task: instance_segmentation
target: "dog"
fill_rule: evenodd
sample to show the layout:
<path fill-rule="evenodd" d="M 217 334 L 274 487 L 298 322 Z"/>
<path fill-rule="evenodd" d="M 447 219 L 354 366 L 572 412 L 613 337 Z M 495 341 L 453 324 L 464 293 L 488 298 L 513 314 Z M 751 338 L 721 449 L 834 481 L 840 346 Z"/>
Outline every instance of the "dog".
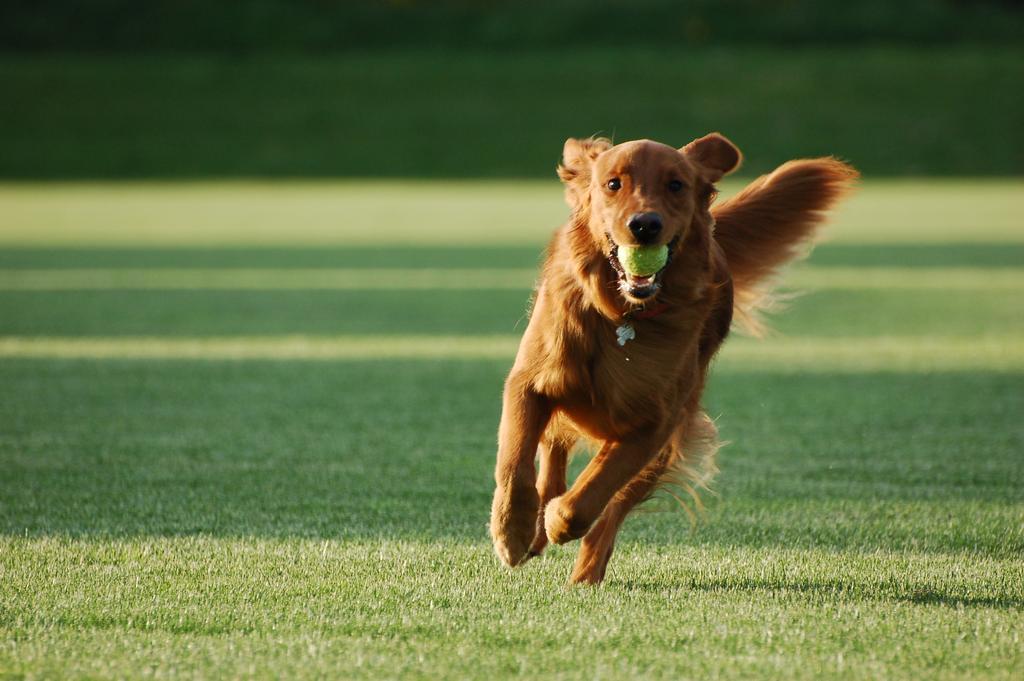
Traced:
<path fill-rule="evenodd" d="M 678 149 L 646 139 L 614 145 L 603 138 L 567 139 L 558 171 L 571 212 L 570 220 L 553 235 L 535 292 L 529 322 L 504 387 L 490 528 L 494 548 L 502 563 L 515 567 L 540 554 L 549 542 L 560 544 L 583 538 L 570 582 L 596 584 L 604 579 L 617 534 L 627 514 L 662 485 L 673 480 L 695 494 L 715 474 L 716 428 L 700 404 L 711 361 L 736 322 L 754 329 L 770 298 L 770 285 L 779 268 L 808 250 L 828 211 L 854 184 L 859 175 L 853 167 L 831 157 L 790 161 L 753 182 L 732 199 L 714 206 L 717 182 L 740 166 L 742 155 L 735 145 L 720 133 L 711 133 Z M 620 248 L 668 246 L 668 261 L 654 274 L 637 275 L 622 266 Z M 596 453 L 568 491 L 566 470 L 569 453 L 580 439 L 591 442 Z"/>

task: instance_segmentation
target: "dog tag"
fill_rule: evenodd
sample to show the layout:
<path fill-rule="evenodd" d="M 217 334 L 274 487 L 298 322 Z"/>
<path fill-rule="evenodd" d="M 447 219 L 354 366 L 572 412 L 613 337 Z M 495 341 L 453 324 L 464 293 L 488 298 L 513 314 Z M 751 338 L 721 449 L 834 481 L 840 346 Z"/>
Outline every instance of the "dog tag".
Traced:
<path fill-rule="evenodd" d="M 616 328 L 617 340 L 619 345 L 624 346 L 626 342 L 635 338 L 635 330 L 629 323 L 625 323 Z"/>

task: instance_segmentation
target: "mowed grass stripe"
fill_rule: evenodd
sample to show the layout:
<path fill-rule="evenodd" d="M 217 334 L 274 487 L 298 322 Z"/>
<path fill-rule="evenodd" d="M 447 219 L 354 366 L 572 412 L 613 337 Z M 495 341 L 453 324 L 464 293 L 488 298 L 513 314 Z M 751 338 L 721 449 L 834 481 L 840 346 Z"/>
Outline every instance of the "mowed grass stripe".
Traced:
<path fill-rule="evenodd" d="M 149 269 L 80 269 L 58 270 L 53 269 L 0 271 L 0 290 L 133 290 L 144 289 L 167 290 L 280 290 L 324 289 L 331 290 L 387 290 L 490 289 L 508 290 L 530 289 L 537 274 L 536 269 L 502 268 L 479 269 L 437 268 L 417 269 L 389 268 L 237 269 L 187 269 L 153 268 Z"/>
<path fill-rule="evenodd" d="M 13 291 L 116 290 L 522 290 L 532 288 L 537 276 L 537 269 L 513 268 L 464 269 L 460 268 L 311 268 L 305 269 L 235 268 L 185 269 L 180 268 L 110 269 L 75 268 L 71 269 L 0 270 L 0 290 Z M 889 289 L 910 290 L 1024 290 L 1024 269 L 876 267 L 800 267 L 786 274 L 782 280 L 785 287 L 825 290 Z"/>
<path fill-rule="evenodd" d="M 178 338 L 148 337 L 88 337 L 84 338 L 58 337 L 0 337 L 0 357 L 17 358 L 174 359 L 244 360 L 253 359 L 296 360 L 423 358 L 428 359 L 461 358 L 472 359 L 507 358 L 514 355 L 519 337 L 507 335 L 483 336 L 368 336 L 311 337 L 293 336 Z"/>
<path fill-rule="evenodd" d="M 869 289 L 896 290 L 969 290 L 973 291 L 1018 290 L 1024 292 L 1024 269 L 1001 269 L 942 267 L 931 268 L 873 267 L 801 267 L 785 274 L 782 279 L 782 286 L 823 290 L 827 289 L 846 290 Z"/>
<path fill-rule="evenodd" d="M 175 338 L 153 337 L 0 337 L 0 358 L 116 359 L 293 360 L 459 359 L 512 359 L 519 342 L 518 335 L 473 336 L 384 335 L 324 337 L 293 336 Z M 761 341 L 740 337 L 729 342 L 718 364 L 726 370 L 864 371 L 869 370 L 924 371 L 951 369 L 1024 370 L 1024 338 L 1013 336 L 983 336 L 979 337 L 773 338 Z"/>
<path fill-rule="evenodd" d="M 310 182 L 0 183 L 0 214 L 4 217 L 0 246 L 184 247 L 267 246 L 474 246 L 541 246 L 568 216 L 561 184 L 553 177 L 546 181 L 365 181 L 353 180 Z M 828 232 L 831 243 L 881 243 L 900 244 L 1003 242 L 1024 244 L 1019 215 L 1024 211 L 1024 182 L 1016 178 L 986 180 L 921 179 L 865 181 L 832 218 Z M 722 183 L 723 197 L 734 194 L 750 180 L 740 178 Z M 382 207 L 386 207 L 387 229 L 368 228 L 380 224 Z"/>
<path fill-rule="evenodd" d="M 143 269 L 350 269 L 536 269 L 542 257 L 544 240 L 535 243 L 449 246 L 381 245 L 373 246 L 344 245 L 264 247 L 239 245 L 222 247 L 181 246 L 169 247 L 77 247 L 71 244 L 50 247 L 0 246 L 0 270 Z M 967 243 L 887 243 L 837 243 L 830 231 L 825 242 L 818 245 L 804 265 L 816 267 L 965 268 L 1024 268 L 1024 243 L 1015 243 L 1008 239 Z"/>

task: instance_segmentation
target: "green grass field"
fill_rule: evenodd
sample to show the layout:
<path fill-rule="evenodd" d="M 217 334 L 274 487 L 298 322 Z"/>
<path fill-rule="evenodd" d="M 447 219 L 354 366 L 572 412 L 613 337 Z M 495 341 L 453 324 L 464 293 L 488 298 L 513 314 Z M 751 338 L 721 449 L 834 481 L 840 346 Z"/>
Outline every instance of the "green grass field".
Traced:
<path fill-rule="evenodd" d="M 596 589 L 565 586 L 576 546 L 558 547 L 516 572 L 500 568 L 485 535 L 501 384 L 514 352 L 540 248 L 565 212 L 556 180 L 540 183 L 6 184 L 0 192 L 0 678 L 260 677 L 265 678 L 675 678 L 1014 679 L 1024 666 L 1024 183 L 1016 180 L 867 182 L 810 260 L 791 271 L 788 281 L 801 290 L 765 341 L 734 337 L 716 365 L 707 403 L 729 445 L 720 453 L 721 474 L 697 527 L 670 497 L 628 520 L 605 584 Z"/>

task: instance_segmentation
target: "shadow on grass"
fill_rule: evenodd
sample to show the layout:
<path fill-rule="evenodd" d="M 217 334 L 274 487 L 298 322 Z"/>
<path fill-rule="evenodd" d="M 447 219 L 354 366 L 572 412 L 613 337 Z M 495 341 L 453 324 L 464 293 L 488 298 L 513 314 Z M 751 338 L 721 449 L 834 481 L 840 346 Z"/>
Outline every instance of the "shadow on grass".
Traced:
<path fill-rule="evenodd" d="M 533 246 L 394 246 L 380 247 L 358 246 L 303 248 L 260 247 L 214 248 L 0 248 L 0 269 L 133 268 L 347 268 L 535 268 L 539 264 L 544 243 Z M 816 248 L 810 262 L 817 266 L 865 267 L 1020 267 L 1024 261 L 1024 244 L 1001 243 L 865 244 L 824 243 Z"/>
<path fill-rule="evenodd" d="M 860 588 L 851 588 L 850 582 L 830 581 L 817 582 L 802 580 L 780 581 L 727 579 L 707 581 L 690 580 L 683 578 L 673 582 L 667 581 L 616 580 L 611 576 L 606 583 L 608 587 L 637 592 L 660 593 L 668 589 L 678 588 L 716 593 L 720 592 L 779 593 L 797 593 L 831 602 L 846 597 L 853 601 L 869 600 L 943 606 L 952 608 L 967 607 L 1014 609 L 1024 608 L 1024 599 L 1011 596 L 962 596 L 924 587 L 905 591 L 882 585 L 865 584 Z"/>

